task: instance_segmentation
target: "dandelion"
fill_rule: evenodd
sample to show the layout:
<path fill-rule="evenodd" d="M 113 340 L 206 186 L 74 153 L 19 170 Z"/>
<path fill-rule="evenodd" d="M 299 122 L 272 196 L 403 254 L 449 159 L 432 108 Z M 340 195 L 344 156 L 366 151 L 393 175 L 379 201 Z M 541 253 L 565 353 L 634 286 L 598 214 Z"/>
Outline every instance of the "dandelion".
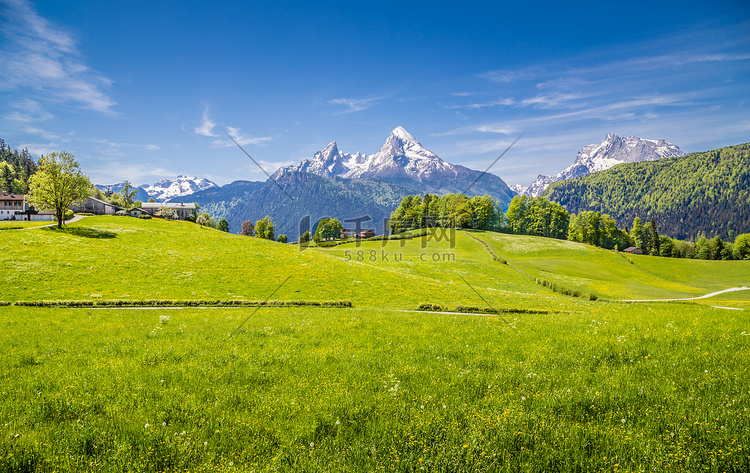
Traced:
<path fill-rule="evenodd" d="M 421 405 L 420 408 L 423 409 L 424 409 L 424 405 Z"/>
<path fill-rule="evenodd" d="M 163 421 L 162 426 L 166 426 L 166 422 L 164 422 Z"/>
<path fill-rule="evenodd" d="M 150 424 L 146 423 L 144 426 L 145 429 L 146 427 L 146 429 L 150 427 Z"/>
<path fill-rule="evenodd" d="M 340 424 L 340 420 L 336 420 L 335 425 L 339 425 Z"/>
<path fill-rule="evenodd" d="M 311 442 L 310 445 L 311 448 L 314 447 L 314 442 Z"/>
<path fill-rule="evenodd" d="M 626 421 L 625 417 L 624 419 L 623 417 L 621 420 L 622 423 L 625 423 Z"/>
<path fill-rule="evenodd" d="M 206 441 L 204 441 L 204 446 L 207 446 L 208 442 Z"/>

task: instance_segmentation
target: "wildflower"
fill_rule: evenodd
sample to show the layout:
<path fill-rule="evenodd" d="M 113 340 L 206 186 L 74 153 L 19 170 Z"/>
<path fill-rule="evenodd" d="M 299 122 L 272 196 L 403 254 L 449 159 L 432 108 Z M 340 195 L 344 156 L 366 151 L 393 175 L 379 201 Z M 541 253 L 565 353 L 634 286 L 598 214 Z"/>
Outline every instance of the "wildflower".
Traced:
<path fill-rule="evenodd" d="M 163 421 L 162 426 L 166 426 L 166 422 L 164 422 Z"/>
<path fill-rule="evenodd" d="M 314 442 L 311 442 L 310 445 L 311 448 L 314 447 Z"/>
<path fill-rule="evenodd" d="M 340 420 L 337 420 L 335 424 L 338 425 L 340 424 Z"/>
<path fill-rule="evenodd" d="M 144 426 L 145 429 L 146 427 L 146 429 L 150 427 L 150 424 L 146 423 Z"/>
<path fill-rule="evenodd" d="M 624 418 L 620 420 L 622 421 L 620 422 L 625 423 L 626 421 L 626 419 Z"/>
<path fill-rule="evenodd" d="M 207 446 L 207 441 L 204 441 L 204 446 Z"/>

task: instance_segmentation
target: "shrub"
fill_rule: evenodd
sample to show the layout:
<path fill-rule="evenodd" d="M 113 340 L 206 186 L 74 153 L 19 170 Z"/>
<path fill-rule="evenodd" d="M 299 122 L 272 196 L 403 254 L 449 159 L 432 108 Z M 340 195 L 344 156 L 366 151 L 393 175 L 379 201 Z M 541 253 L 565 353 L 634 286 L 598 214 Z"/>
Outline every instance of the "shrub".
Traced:
<path fill-rule="evenodd" d="M 147 214 L 143 213 L 145 214 L 140 214 L 138 218 L 143 219 L 150 219 L 152 218 L 151 215 Z"/>
<path fill-rule="evenodd" d="M 420 303 L 418 307 L 418 310 L 427 311 L 443 311 L 447 308 L 438 304 L 428 303 Z"/>
<path fill-rule="evenodd" d="M 74 217 L 74 213 L 72 210 L 68 209 L 65 213 L 64 216 L 64 220 L 67 221 L 73 218 Z"/>

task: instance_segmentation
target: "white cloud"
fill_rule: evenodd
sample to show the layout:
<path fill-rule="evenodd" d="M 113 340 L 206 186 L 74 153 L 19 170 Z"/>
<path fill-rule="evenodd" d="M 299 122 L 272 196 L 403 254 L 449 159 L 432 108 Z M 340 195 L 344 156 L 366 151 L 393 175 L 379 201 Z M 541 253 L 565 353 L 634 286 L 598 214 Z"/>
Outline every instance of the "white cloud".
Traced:
<path fill-rule="evenodd" d="M 28 127 L 25 129 L 26 133 L 40 135 L 43 139 L 48 140 L 58 140 L 59 136 L 53 134 L 42 129 L 32 127 Z"/>
<path fill-rule="evenodd" d="M 243 134 L 239 128 L 228 126 L 226 127 L 228 135 L 237 143 L 242 146 L 249 145 L 262 145 L 273 140 L 273 137 L 254 137 Z M 234 142 L 231 140 L 218 139 L 213 142 L 213 147 L 228 147 L 235 146 Z"/>
<path fill-rule="evenodd" d="M 215 129 L 216 124 L 208 118 L 208 112 L 207 108 L 204 110 L 201 123 L 198 127 L 194 128 L 194 132 L 199 135 L 203 136 L 212 137 L 218 137 L 218 135 L 213 132 L 214 127 Z"/>
<path fill-rule="evenodd" d="M 375 105 L 379 101 L 383 98 L 375 97 L 377 98 L 361 98 L 357 99 L 351 98 L 340 98 L 329 100 L 329 104 L 342 105 L 349 107 L 340 113 L 351 113 L 365 110 Z"/>
<path fill-rule="evenodd" d="M 6 44 L 0 51 L 0 67 L 3 71 L 0 81 L 0 89 L 16 91 L 32 91 L 38 96 L 50 101 L 66 103 L 77 103 L 86 108 L 111 113 L 116 102 L 103 90 L 111 85 L 111 80 L 91 70 L 86 66 L 76 45 L 76 41 L 70 33 L 53 25 L 37 13 L 27 0 L 6 0 L 0 7 L 2 11 L 2 21 L 1 28 L 6 36 Z M 19 114 L 16 119 L 23 118 Z"/>
<path fill-rule="evenodd" d="M 146 146 L 145 149 L 150 151 L 159 150 L 161 149 L 158 145 L 150 144 Z"/>

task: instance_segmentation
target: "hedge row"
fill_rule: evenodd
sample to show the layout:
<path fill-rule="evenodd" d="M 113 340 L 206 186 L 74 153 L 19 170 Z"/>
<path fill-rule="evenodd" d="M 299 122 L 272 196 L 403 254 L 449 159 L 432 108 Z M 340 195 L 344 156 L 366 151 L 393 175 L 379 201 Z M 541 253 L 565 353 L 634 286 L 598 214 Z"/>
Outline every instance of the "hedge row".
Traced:
<path fill-rule="evenodd" d="M 592 301 L 598 300 L 598 296 L 593 293 L 586 293 L 582 291 L 576 289 L 572 289 L 559 284 L 556 282 L 543 279 L 539 279 L 535 278 L 536 282 L 541 285 L 549 288 L 555 292 L 565 295 L 575 297 L 579 297 L 586 298 Z"/>
<path fill-rule="evenodd" d="M 466 313 L 489 314 L 504 314 L 508 313 L 521 314 L 547 314 L 550 312 L 546 310 L 529 309 L 505 308 L 498 309 L 487 307 L 481 307 L 459 305 L 452 311 Z M 418 306 L 418 310 L 427 311 L 445 311 L 450 310 L 448 307 L 437 304 L 427 303 L 422 303 Z"/>
<path fill-rule="evenodd" d="M 30 301 L 0 302 L 0 306 L 7 306 L 12 305 L 30 307 L 67 307 L 71 308 L 94 307 L 222 307 L 245 306 L 255 307 L 260 306 L 286 307 L 307 306 L 334 308 L 342 308 L 353 307 L 352 302 L 347 300 L 321 301 L 293 300 L 277 300 L 261 301 L 239 300 L 180 300 L 151 299 L 147 300 L 55 300 Z"/>

